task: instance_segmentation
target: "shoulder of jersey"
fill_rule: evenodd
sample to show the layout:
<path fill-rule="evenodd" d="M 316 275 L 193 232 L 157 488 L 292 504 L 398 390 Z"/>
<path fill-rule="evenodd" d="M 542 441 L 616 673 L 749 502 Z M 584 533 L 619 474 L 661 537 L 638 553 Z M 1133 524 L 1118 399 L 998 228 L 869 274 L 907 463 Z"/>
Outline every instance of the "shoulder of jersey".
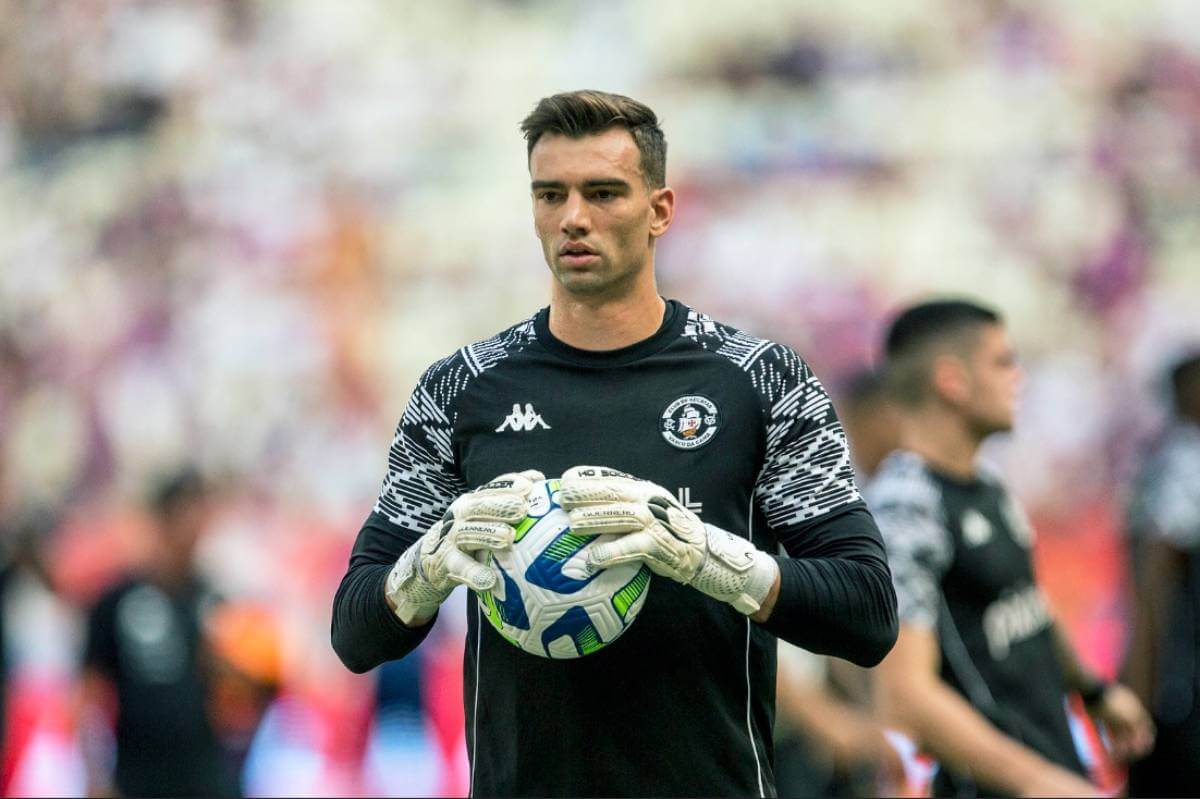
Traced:
<path fill-rule="evenodd" d="M 804 382 L 810 377 L 811 371 L 806 363 L 792 348 L 771 340 L 754 336 L 732 326 L 718 322 L 689 307 L 682 336 L 692 340 L 701 348 L 734 364 L 748 375 L 755 388 L 773 402 L 798 382 Z"/>
<path fill-rule="evenodd" d="M 1180 474 L 1194 474 L 1200 466 L 1200 429 L 1197 425 L 1185 422 L 1176 422 L 1170 426 L 1157 444 L 1151 456 L 1156 468 L 1164 472 L 1176 472 Z"/>
<path fill-rule="evenodd" d="M 903 450 L 897 450 L 888 455 L 880 465 L 878 471 L 864 491 L 868 507 L 874 509 L 895 506 L 920 507 L 939 512 L 941 501 L 941 490 L 927 469 L 923 460 L 915 453 Z"/>
<path fill-rule="evenodd" d="M 998 468 L 986 462 L 979 462 L 976 467 L 976 475 L 979 481 L 991 487 L 1002 491 L 1006 491 L 1005 485 L 1002 474 Z"/>
<path fill-rule="evenodd" d="M 443 407 L 474 378 L 500 363 L 506 358 L 528 346 L 536 338 L 533 316 L 489 338 L 465 346 L 431 365 L 421 378 L 422 385 Z"/>

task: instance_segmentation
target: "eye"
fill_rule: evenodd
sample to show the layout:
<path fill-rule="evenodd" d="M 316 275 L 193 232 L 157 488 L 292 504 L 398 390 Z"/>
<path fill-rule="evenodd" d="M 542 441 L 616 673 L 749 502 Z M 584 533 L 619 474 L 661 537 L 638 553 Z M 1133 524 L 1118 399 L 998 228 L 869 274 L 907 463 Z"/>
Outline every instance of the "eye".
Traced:
<path fill-rule="evenodd" d="M 615 198 L 617 195 L 610 189 L 601 188 L 596 190 L 593 194 L 593 197 L 598 200 L 607 200 Z"/>
<path fill-rule="evenodd" d="M 535 193 L 536 200 L 537 199 L 544 202 L 556 202 L 560 196 L 560 192 L 553 190 L 542 190 Z"/>

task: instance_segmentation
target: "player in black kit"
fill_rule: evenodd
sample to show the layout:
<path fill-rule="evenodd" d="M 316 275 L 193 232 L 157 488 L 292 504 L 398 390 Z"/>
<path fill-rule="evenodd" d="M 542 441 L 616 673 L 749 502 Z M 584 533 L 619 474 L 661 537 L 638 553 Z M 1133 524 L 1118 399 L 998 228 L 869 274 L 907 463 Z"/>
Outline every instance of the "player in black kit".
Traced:
<path fill-rule="evenodd" d="M 1137 617 L 1131 641 L 1127 674 L 1131 685 L 1151 709 L 1159 731 L 1153 752 L 1130 771 L 1131 796 L 1200 796 L 1200 351 L 1176 363 L 1169 373 L 1173 415 L 1146 452 L 1131 493 L 1128 521 L 1137 575 Z"/>
<path fill-rule="evenodd" d="M 895 319 L 886 339 L 887 372 L 893 395 L 902 408 L 901 447 L 886 459 L 865 493 L 886 541 L 898 597 L 901 627 L 898 644 L 876 672 L 884 713 L 941 762 L 934 784 L 935 795 L 1097 795 L 1075 751 L 1064 704 L 1066 690 L 1080 691 L 1090 711 L 1106 726 L 1116 755 L 1129 758 L 1145 753 L 1153 737 L 1148 716 L 1130 689 L 1100 681 L 1083 667 L 1055 623 L 1034 580 L 1031 556 L 1032 530 L 1023 513 L 997 479 L 976 466 L 977 449 L 989 434 L 1011 429 L 1021 373 L 1003 323 L 997 313 L 969 302 L 949 300 L 914 306 Z"/>
<path fill-rule="evenodd" d="M 486 341 L 467 346 L 429 368 L 416 386 L 397 429 L 380 498 L 364 524 L 333 606 L 333 646 L 350 669 L 360 672 L 413 651 L 455 583 L 487 590 L 495 577 L 473 555 L 510 544 L 531 479 L 563 475 L 562 498 L 576 528 L 623 533 L 614 543 L 592 549 L 591 569 L 638 559 L 658 575 L 638 619 L 620 639 L 589 656 L 563 661 L 531 656 L 501 639 L 469 594 L 464 699 L 474 795 L 774 795 L 772 760 L 776 637 L 868 666 L 884 657 L 896 636 L 895 597 L 880 535 L 855 486 L 846 441 L 827 395 L 804 361 L 786 347 L 736 331 L 656 292 L 653 244 L 671 225 L 676 195 L 665 184 L 665 141 L 652 110 L 623 96 L 587 91 L 545 97 L 525 121 L 535 227 L 553 277 L 550 306 Z"/>

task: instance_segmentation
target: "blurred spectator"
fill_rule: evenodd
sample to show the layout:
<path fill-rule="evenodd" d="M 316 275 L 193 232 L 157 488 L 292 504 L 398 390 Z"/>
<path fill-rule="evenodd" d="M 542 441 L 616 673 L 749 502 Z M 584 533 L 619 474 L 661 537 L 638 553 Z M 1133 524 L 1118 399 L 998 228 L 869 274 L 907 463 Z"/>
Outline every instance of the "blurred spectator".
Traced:
<path fill-rule="evenodd" d="M 0 517 L 0 545 L 3 549 L 0 565 L 0 715 L 3 758 L 0 764 L 0 795 L 15 796 L 76 792 L 82 787 L 82 765 L 70 736 L 70 708 L 67 700 L 78 654 L 78 617 L 71 607 L 57 595 L 52 566 L 55 536 L 60 519 L 45 507 L 31 507 Z"/>
<path fill-rule="evenodd" d="M 211 675 L 203 662 L 206 649 L 203 635 L 205 619 L 215 600 L 193 569 L 193 552 L 210 514 L 210 491 L 198 473 L 187 469 L 165 478 L 154 490 L 150 503 L 156 526 L 156 549 L 147 569 L 124 580 L 102 596 L 90 614 L 82 680 L 82 715 L 86 723 L 90 795 L 223 797 L 237 794 L 235 775 L 222 755 L 209 713 Z M 96 723 L 101 717 L 115 718 L 115 764 L 106 763 Z"/>
<path fill-rule="evenodd" d="M 1158 727 L 1158 737 L 1152 755 L 1134 766 L 1129 777 L 1131 796 L 1193 796 L 1200 792 L 1200 352 L 1179 361 L 1170 372 L 1173 417 L 1147 452 L 1131 500 L 1128 522 L 1137 570 L 1137 618 L 1127 667 L 1131 684 L 1152 712 Z"/>
<path fill-rule="evenodd" d="M 839 667 L 853 665 L 837 659 L 814 655 L 781 642 L 778 662 L 777 701 L 776 779 L 779 796 L 815 796 L 842 797 L 880 795 L 894 796 L 906 793 L 904 768 L 900 755 L 874 716 L 872 706 L 853 692 L 861 688 L 859 674 L 853 671 L 839 675 Z M 852 678 L 848 689 L 838 676 Z"/>
<path fill-rule="evenodd" d="M 282 676 L 282 650 L 279 625 L 274 613 L 268 608 L 247 602 L 228 601 L 217 606 L 206 616 L 204 633 L 207 661 L 200 666 L 209 670 L 209 712 L 231 772 L 239 777 L 239 785 L 249 753 L 262 721 L 278 694 Z"/>

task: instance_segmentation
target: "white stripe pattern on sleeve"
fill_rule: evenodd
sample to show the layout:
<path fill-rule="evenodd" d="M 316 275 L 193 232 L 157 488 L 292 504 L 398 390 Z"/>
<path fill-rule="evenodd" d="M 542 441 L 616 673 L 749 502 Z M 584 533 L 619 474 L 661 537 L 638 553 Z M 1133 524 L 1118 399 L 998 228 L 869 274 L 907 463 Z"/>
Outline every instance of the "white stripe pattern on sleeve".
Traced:
<path fill-rule="evenodd" d="M 389 451 L 388 469 L 374 510 L 395 524 L 409 530 L 423 531 L 439 520 L 454 499 L 468 490 L 457 467 L 453 443 L 454 426 L 457 416 L 457 399 L 475 377 L 521 348 L 534 336 L 531 318 L 488 340 L 467 346 L 430 367 L 421 378 L 410 399 L 398 425 Z"/>

